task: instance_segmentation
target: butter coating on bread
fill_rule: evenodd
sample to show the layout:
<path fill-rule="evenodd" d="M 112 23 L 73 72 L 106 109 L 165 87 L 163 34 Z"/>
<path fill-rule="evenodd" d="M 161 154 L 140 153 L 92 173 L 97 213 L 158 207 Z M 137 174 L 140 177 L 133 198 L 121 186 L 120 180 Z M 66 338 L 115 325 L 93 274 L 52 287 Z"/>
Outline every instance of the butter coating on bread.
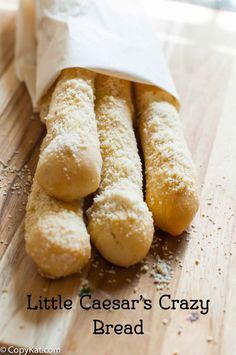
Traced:
<path fill-rule="evenodd" d="M 167 93 L 162 90 L 155 87 L 141 84 L 135 84 L 136 103 L 139 115 L 139 130 L 144 157 L 145 164 L 146 184 L 146 199 L 148 206 L 153 214 L 155 225 L 161 229 L 175 236 L 180 235 L 188 226 L 191 222 L 198 209 L 199 204 L 198 200 L 195 168 L 188 148 L 184 138 L 182 126 L 176 106 L 176 101 Z"/>
<path fill-rule="evenodd" d="M 116 265 L 127 267 L 141 261 L 147 254 L 151 245 L 154 231 L 152 218 L 147 206 L 143 199 L 142 186 L 142 177 L 141 162 L 138 154 L 137 145 L 133 129 L 132 120 L 133 107 L 131 100 L 131 84 L 127 81 L 102 75 L 98 75 L 96 79 L 96 99 L 95 108 L 103 163 L 101 184 L 97 195 L 92 206 L 88 211 L 88 229 L 94 244 L 99 251 L 107 260 Z"/>
<path fill-rule="evenodd" d="M 95 117 L 94 106 L 94 73 L 85 69 L 72 68 L 63 70 L 57 81 L 51 97 L 47 115 L 45 119 L 47 130 L 47 134 L 42 149 L 38 165 L 37 174 L 37 178 L 38 182 L 47 193 L 51 196 L 64 201 L 71 201 L 82 198 L 95 191 L 99 187 L 102 162 L 100 153 L 98 136 Z M 47 103 L 47 98 L 43 101 Z"/>

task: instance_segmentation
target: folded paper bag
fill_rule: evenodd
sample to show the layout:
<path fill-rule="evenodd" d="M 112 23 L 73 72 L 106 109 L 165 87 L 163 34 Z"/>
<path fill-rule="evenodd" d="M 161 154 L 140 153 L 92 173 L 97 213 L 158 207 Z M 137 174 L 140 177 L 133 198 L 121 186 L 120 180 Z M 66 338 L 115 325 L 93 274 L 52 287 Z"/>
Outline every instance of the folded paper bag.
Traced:
<path fill-rule="evenodd" d="M 111 75 L 136 82 L 151 84 L 160 87 L 175 97 L 178 103 L 178 96 L 174 84 L 159 46 L 157 36 L 150 26 L 148 17 L 143 13 L 141 3 L 136 0 L 105 0 L 101 1 L 93 0 L 39 0 L 35 1 L 21 0 L 17 21 L 16 54 L 15 59 L 16 71 L 19 79 L 25 82 L 29 91 L 35 110 L 40 99 L 58 76 L 62 69 L 73 67 L 83 67 L 104 74 Z"/>

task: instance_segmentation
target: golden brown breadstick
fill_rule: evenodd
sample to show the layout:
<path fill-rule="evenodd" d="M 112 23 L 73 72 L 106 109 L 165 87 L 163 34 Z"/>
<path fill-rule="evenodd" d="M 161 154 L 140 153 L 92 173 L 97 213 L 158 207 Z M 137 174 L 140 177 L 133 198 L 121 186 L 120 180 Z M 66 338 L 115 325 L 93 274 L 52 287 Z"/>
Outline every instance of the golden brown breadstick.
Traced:
<path fill-rule="evenodd" d="M 106 76 L 98 75 L 96 82 L 96 99 L 95 108 L 102 156 L 103 160 L 102 177 L 98 195 L 95 197 L 93 205 L 88 211 L 89 222 L 88 227 L 93 242 L 102 255 L 113 264 L 127 267 L 140 261 L 145 257 L 149 250 L 153 237 L 153 223 L 151 214 L 143 200 L 141 162 L 138 154 L 136 141 L 132 125 L 131 83 L 127 81 Z"/>
<path fill-rule="evenodd" d="M 82 198 L 95 191 L 99 186 L 102 162 L 99 148 L 99 144 L 94 109 L 94 76 L 95 74 L 85 69 L 79 69 L 67 69 L 63 71 L 58 80 L 52 96 L 47 117 L 45 117 L 47 133 L 39 160 L 37 172 L 37 178 L 38 182 L 49 195 L 64 201 L 71 201 Z"/>
<path fill-rule="evenodd" d="M 25 232 L 26 250 L 32 258 L 39 268 L 40 273 L 44 276 L 50 278 L 56 278 L 69 275 L 79 271 L 90 260 L 91 249 L 89 237 L 83 218 L 82 202 L 67 203 L 59 201 L 47 195 L 39 185 L 36 179 L 34 179 L 26 210 L 25 227 Z"/>
<path fill-rule="evenodd" d="M 139 129 L 144 156 L 145 163 L 146 183 L 146 200 L 149 207 L 153 214 L 155 224 L 163 230 L 175 236 L 180 235 L 190 223 L 198 209 L 199 205 L 197 191 L 195 169 L 191 157 L 184 138 L 180 118 L 175 106 L 175 100 L 167 93 L 160 89 L 151 86 L 140 84 L 135 84 L 136 99 L 139 116 Z"/>
<path fill-rule="evenodd" d="M 44 276 L 51 278 L 55 278 L 65 276 L 77 272 L 89 261 L 91 252 L 90 240 L 83 218 L 82 202 L 76 202 L 66 203 L 55 199 L 46 194 L 44 190 L 39 185 L 36 178 L 34 178 L 31 191 L 26 208 L 25 229 L 26 250 L 38 266 L 40 273 Z M 41 103 L 40 111 L 42 121 L 48 110 L 47 106 L 50 102 L 50 97 L 51 93 L 49 92 L 47 97 L 44 97 Z"/>

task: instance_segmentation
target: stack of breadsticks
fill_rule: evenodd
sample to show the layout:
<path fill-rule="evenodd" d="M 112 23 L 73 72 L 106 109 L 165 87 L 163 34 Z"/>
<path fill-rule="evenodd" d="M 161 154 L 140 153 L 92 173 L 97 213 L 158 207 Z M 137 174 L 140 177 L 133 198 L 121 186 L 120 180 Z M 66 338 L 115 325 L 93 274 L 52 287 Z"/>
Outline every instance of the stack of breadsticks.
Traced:
<path fill-rule="evenodd" d="M 84 69 L 66 69 L 61 74 L 56 83 L 43 99 L 41 106 L 41 116 L 46 123 L 47 133 L 42 145 L 31 193 L 28 201 L 25 226 L 26 232 L 26 249 L 38 266 L 43 275 L 53 278 L 65 276 L 78 271 L 89 261 L 91 252 L 90 239 L 102 255 L 113 264 L 126 267 L 139 262 L 148 254 L 154 234 L 153 218 L 155 226 L 175 236 L 181 234 L 190 223 L 198 208 L 198 199 L 196 189 L 196 180 L 193 163 L 184 139 L 177 109 L 173 98 L 165 92 L 155 87 L 135 83 L 135 98 L 132 97 L 131 82 L 116 78 L 93 73 Z M 142 167 L 134 131 L 135 112 L 133 104 L 134 99 L 138 115 L 137 122 L 144 157 L 146 181 L 146 203 L 143 196 Z M 83 198 L 95 191 L 95 195 L 92 206 L 87 210 L 88 224 L 86 229 L 83 214 Z"/>

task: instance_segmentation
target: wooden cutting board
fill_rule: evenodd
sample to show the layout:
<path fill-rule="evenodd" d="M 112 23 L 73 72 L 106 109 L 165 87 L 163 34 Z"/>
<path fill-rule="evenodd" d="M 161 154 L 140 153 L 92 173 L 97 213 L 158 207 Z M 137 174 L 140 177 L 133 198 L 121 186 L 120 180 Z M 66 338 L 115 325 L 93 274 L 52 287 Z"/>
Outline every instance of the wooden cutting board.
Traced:
<path fill-rule="evenodd" d="M 147 261 L 151 266 L 159 254 L 162 259 L 166 259 L 169 249 L 173 254 L 173 276 L 168 288 L 158 292 L 148 272 L 143 272 L 140 265 L 129 269 L 114 268 L 98 256 L 94 255 L 94 259 L 82 274 L 55 281 L 44 280 L 38 273 L 35 266 L 24 250 L 24 218 L 26 201 L 37 160 L 44 128 L 37 115 L 33 114 L 31 104 L 25 86 L 16 79 L 13 62 L 15 11 L 7 8 L 13 1 L 0 1 L 0 8 L 0 212 L 0 341 L 3 347 L 9 345 L 49 348 L 61 348 L 62 354 L 85 354 L 92 355 L 129 354 L 168 355 L 177 353 L 181 355 L 226 355 L 236 354 L 235 332 L 236 320 L 235 298 L 236 294 L 236 237 L 235 233 L 236 153 L 236 14 L 218 11 L 174 2 L 149 0 L 145 4 L 160 38 L 182 101 L 181 114 L 187 140 L 197 166 L 201 200 L 201 208 L 189 232 L 178 239 L 159 233 L 161 241 L 157 239 Z M 83 310 L 80 306 L 78 296 L 83 278 L 87 278 L 93 291 L 92 297 L 102 300 L 107 298 L 136 299 L 142 295 L 152 300 L 152 310 L 145 310 L 142 305 L 135 310 Z M 209 314 L 203 315 L 198 311 L 193 313 L 189 310 L 162 310 L 158 302 L 162 294 L 171 294 L 172 299 L 210 299 Z M 145 335 L 93 335 L 93 319 L 99 319 L 107 323 L 135 324 L 142 318 Z M 61 294 L 63 298 L 70 298 L 73 302 L 73 310 L 27 310 L 27 297 L 30 293 L 35 302 L 40 295 L 51 297 Z"/>

